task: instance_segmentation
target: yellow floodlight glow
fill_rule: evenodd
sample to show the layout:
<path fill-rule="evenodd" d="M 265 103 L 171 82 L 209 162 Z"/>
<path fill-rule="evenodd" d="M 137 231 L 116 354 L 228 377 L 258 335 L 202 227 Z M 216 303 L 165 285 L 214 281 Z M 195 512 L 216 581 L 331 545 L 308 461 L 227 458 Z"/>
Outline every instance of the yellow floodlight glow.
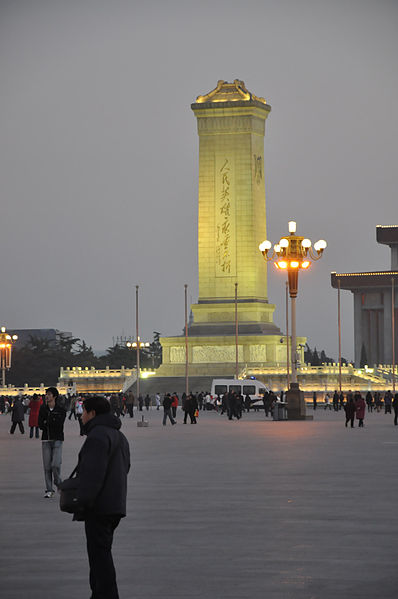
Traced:
<path fill-rule="evenodd" d="M 278 264 L 279 268 L 282 269 L 286 269 L 287 267 L 288 266 L 286 261 L 279 261 Z"/>
<path fill-rule="evenodd" d="M 291 261 L 290 263 L 290 267 L 295 269 L 298 268 L 299 268 L 299 262 L 297 261 Z"/>
<path fill-rule="evenodd" d="M 302 268 L 305 269 L 306 269 L 310 266 L 310 262 L 308 261 L 304 261 L 302 264 Z"/>
<path fill-rule="evenodd" d="M 280 269 L 279 268 L 278 262 L 274 262 L 274 267 L 275 265 L 276 269 Z"/>

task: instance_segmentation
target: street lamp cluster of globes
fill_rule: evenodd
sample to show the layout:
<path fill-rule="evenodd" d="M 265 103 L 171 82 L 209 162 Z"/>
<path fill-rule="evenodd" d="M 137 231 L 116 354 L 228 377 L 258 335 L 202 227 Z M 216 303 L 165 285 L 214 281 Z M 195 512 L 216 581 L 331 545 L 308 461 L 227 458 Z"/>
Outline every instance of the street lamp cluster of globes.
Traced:
<path fill-rule="evenodd" d="M 327 244 L 325 240 L 318 240 L 312 247 L 312 243 L 310 239 L 300 236 L 295 235 L 296 231 L 296 222 L 291 220 L 288 224 L 289 228 L 289 235 L 281 237 L 279 243 L 274 244 L 272 254 L 269 253 L 272 247 L 271 241 L 265 240 L 259 245 L 259 249 L 262 253 L 265 260 L 269 262 L 273 261 L 276 268 L 282 270 L 286 270 L 288 274 L 289 284 L 289 293 L 292 298 L 297 296 L 298 284 L 298 271 L 301 269 L 306 269 L 310 267 L 311 261 L 315 261 L 320 259 Z"/>
<path fill-rule="evenodd" d="M 126 347 L 128 347 L 130 349 L 136 349 L 137 347 L 137 342 L 132 342 L 128 341 L 130 342 L 126 342 Z M 140 350 L 142 348 L 146 348 L 150 347 L 150 343 L 148 342 L 142 342 L 140 341 L 138 342 Z"/>
<path fill-rule="evenodd" d="M 296 299 L 298 291 L 298 274 L 301 269 L 305 270 L 309 268 L 311 263 L 320 259 L 327 245 L 326 240 L 318 240 L 313 246 L 310 239 L 296 235 L 296 222 L 291 220 L 288 224 L 289 231 L 289 235 L 281 237 L 279 242 L 274 245 L 271 254 L 272 243 L 268 240 L 263 241 L 258 247 L 267 262 L 273 262 L 277 269 L 287 272 L 289 293 L 291 300 L 292 334 L 291 360 L 292 364 L 292 382 L 297 384 L 297 358 L 296 335 Z"/>
<path fill-rule="evenodd" d="M 2 326 L 0 330 L 0 369 L 2 372 L 2 386 L 5 387 L 5 373 L 6 369 L 10 369 L 11 365 L 11 360 L 12 344 L 19 338 L 15 334 L 11 336 L 10 334 L 6 332 L 6 327 Z"/>

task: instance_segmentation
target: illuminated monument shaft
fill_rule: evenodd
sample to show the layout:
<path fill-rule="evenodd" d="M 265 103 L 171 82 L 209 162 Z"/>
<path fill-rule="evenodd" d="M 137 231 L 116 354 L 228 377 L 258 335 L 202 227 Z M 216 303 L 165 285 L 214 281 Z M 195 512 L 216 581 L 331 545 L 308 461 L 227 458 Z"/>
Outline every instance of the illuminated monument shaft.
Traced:
<path fill-rule="evenodd" d="M 199 142 L 198 250 L 199 292 L 198 303 L 192 305 L 193 321 L 189 327 L 189 370 L 191 375 L 233 375 L 235 371 L 236 348 L 235 343 L 235 283 L 238 283 L 238 317 L 239 327 L 238 358 L 241 366 L 250 366 L 283 364 L 286 359 L 286 346 L 280 343 L 281 333 L 271 320 L 275 307 L 267 302 L 267 268 L 257 246 L 266 236 L 265 187 L 264 180 L 264 145 L 265 123 L 271 109 L 262 98 L 258 98 L 249 92 L 242 81 L 236 80 L 232 83 L 220 81 L 213 91 L 204 96 L 199 96 L 191 107 L 197 119 Z M 184 337 L 161 338 L 163 350 L 163 364 L 158 371 L 158 375 L 183 376 L 185 361 Z"/>
<path fill-rule="evenodd" d="M 220 81 L 216 89 L 205 96 L 199 96 L 191 107 L 197 118 L 199 141 L 199 216 L 198 238 L 199 276 L 199 303 L 192 306 L 194 321 L 192 333 L 200 333 L 200 326 L 209 323 L 234 323 L 234 307 L 235 281 L 238 285 L 240 333 L 244 332 L 245 323 L 250 325 L 250 332 L 267 332 L 261 324 L 271 323 L 274 307 L 267 304 L 267 282 L 266 269 L 258 255 L 256 243 L 266 232 L 264 169 L 264 144 L 265 122 L 271 107 L 247 91 L 242 82 L 236 81 L 231 85 Z"/>

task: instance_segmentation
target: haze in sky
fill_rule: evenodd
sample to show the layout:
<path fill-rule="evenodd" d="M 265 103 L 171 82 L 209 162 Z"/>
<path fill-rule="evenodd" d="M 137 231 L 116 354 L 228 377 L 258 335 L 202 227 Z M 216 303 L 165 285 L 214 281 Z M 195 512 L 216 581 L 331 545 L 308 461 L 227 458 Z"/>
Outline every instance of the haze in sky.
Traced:
<path fill-rule="evenodd" d="M 0 119 L 0 169 L 2 213 L 1 252 L 1 323 L 11 329 L 49 327 L 72 332 L 95 348 L 107 348 L 115 336 L 134 334 L 135 284 L 140 284 L 140 337 L 150 341 L 155 330 L 165 335 L 180 335 L 184 324 L 184 283 L 188 284 L 191 303 L 197 301 L 197 221 L 198 143 L 195 118 L 189 106 L 197 96 L 213 89 L 218 80 L 243 79 L 251 92 L 266 98 L 273 109 L 267 121 L 265 144 L 265 173 L 268 237 L 275 242 L 286 232 L 288 220 L 297 220 L 298 232 L 314 240 L 325 238 L 329 244 L 323 258 L 300 278 L 297 333 L 308 337 L 308 343 L 337 358 L 337 292 L 331 288 L 329 273 L 389 269 L 389 248 L 375 244 L 376 224 L 398 224 L 397 112 L 398 82 L 398 4 L 392 0 L 246 0 L 193 1 L 189 0 L 109 1 L 3 0 L 0 5 L 0 72 L 2 88 Z M 269 301 L 277 305 L 274 321 L 284 330 L 284 277 L 269 268 Z M 353 359 L 353 320 L 352 295 L 343 291 L 343 356 Z"/>

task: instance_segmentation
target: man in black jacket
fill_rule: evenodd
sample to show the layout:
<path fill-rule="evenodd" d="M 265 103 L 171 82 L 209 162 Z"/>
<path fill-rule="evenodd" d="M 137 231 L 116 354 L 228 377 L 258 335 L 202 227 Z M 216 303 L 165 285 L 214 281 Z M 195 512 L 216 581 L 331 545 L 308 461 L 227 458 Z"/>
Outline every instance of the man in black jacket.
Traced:
<path fill-rule="evenodd" d="M 66 416 L 66 412 L 57 402 L 59 394 L 57 388 L 51 387 L 46 390 L 45 403 L 40 406 L 38 421 L 38 425 L 42 432 L 42 448 L 43 464 L 46 490 L 45 490 L 44 498 L 49 498 L 53 497 L 55 492 L 53 484 L 58 487 L 61 482 L 62 449 L 64 438 L 64 423 Z"/>
<path fill-rule="evenodd" d="M 111 552 L 114 532 L 120 521 L 126 514 L 127 478 L 130 467 L 130 455 L 128 441 L 119 430 L 121 426 L 120 419 L 110 413 L 110 403 L 103 397 L 91 397 L 84 400 L 82 418 L 83 432 L 88 436 L 79 454 L 77 473 L 79 479 L 78 500 L 78 510 L 74 517 L 75 520 L 84 520 L 87 543 L 87 548 L 90 570 L 91 599 L 119 599 L 116 576 Z"/>

